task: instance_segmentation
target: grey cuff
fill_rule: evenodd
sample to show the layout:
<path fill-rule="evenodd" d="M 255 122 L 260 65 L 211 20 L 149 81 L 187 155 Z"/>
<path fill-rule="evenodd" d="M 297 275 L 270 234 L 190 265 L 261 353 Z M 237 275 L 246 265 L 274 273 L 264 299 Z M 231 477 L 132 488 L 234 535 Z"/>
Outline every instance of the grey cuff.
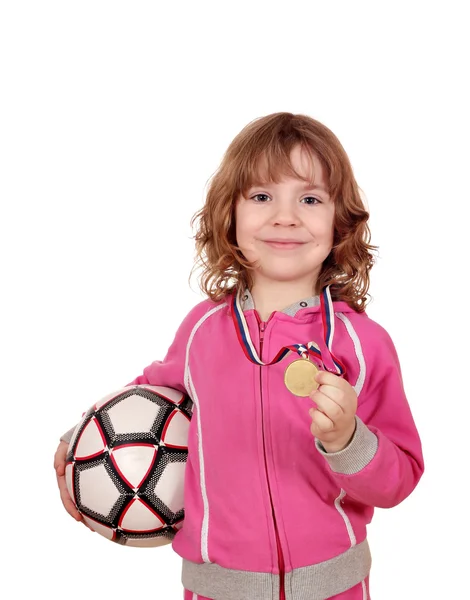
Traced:
<path fill-rule="evenodd" d="M 74 432 L 76 428 L 76 425 L 69 430 L 60 437 L 60 441 L 63 441 L 67 443 L 70 443 L 71 440 Z"/>
<path fill-rule="evenodd" d="M 376 454 L 378 446 L 378 437 L 364 424 L 360 418 L 356 415 L 356 429 L 353 437 L 348 446 L 339 452 L 331 453 L 327 453 L 319 440 L 315 439 L 315 444 L 318 451 L 324 456 L 333 472 L 347 475 L 354 474 L 360 471 L 369 464 Z"/>

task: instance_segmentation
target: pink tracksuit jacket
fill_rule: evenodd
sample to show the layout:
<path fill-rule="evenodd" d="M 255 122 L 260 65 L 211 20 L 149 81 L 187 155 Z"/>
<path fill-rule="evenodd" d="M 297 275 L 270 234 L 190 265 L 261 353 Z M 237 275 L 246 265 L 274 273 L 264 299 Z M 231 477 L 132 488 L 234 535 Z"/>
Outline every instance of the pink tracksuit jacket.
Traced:
<path fill-rule="evenodd" d="M 363 313 L 358 313 L 345 302 L 334 301 L 334 337 L 330 350 L 346 368 L 346 378 L 358 395 L 356 431 L 349 445 L 343 451 L 328 454 L 310 432 L 310 398 L 293 396 L 284 385 L 284 373 L 289 363 L 300 358 L 292 352 L 275 365 L 261 366 L 248 360 L 242 349 L 231 314 L 232 294 L 219 303 L 205 300 L 194 307 L 184 319 L 164 360 L 151 363 L 130 385 L 145 384 L 168 386 L 188 393 L 195 405 L 189 432 L 189 449 L 185 480 L 185 520 L 173 543 L 173 548 L 183 559 L 182 581 L 185 588 L 199 595 L 217 600 L 322 600 L 341 593 L 365 581 L 370 571 L 371 559 L 365 530 L 376 507 L 389 508 L 401 503 L 414 489 L 424 470 L 420 439 L 406 398 L 396 349 L 386 330 Z M 252 341 L 263 362 L 270 362 L 282 347 L 314 340 L 325 354 L 329 352 L 323 340 L 319 297 L 310 297 L 270 316 L 267 322 L 261 322 L 249 292 L 244 293 L 242 308 Z"/>

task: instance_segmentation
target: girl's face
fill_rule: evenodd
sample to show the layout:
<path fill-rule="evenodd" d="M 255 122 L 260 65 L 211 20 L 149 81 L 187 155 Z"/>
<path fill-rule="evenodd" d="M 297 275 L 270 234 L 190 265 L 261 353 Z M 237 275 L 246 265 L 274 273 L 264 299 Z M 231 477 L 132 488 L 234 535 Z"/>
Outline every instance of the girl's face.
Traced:
<path fill-rule="evenodd" d="M 243 196 L 238 199 L 235 212 L 237 242 L 244 256 L 257 267 L 253 275 L 255 283 L 258 275 L 273 281 L 286 281 L 300 283 L 311 282 L 314 287 L 323 262 L 329 254 L 333 245 L 334 225 L 334 205 L 329 196 L 322 166 L 317 157 L 313 155 L 313 163 L 315 184 L 312 188 L 301 179 L 286 177 L 278 183 L 255 185 Z M 296 146 L 291 153 L 291 163 L 296 171 L 304 176 L 309 175 L 310 163 L 309 158 L 301 150 L 300 146 Z"/>

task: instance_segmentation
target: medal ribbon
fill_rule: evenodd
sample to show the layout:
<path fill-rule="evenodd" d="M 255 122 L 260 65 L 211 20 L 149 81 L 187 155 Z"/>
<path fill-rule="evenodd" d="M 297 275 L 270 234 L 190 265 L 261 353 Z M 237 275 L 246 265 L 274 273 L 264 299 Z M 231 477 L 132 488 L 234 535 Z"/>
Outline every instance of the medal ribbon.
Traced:
<path fill-rule="evenodd" d="M 272 361 L 268 363 L 262 362 L 257 353 L 250 336 L 248 326 L 241 305 L 241 289 L 238 290 L 231 307 L 232 317 L 240 344 L 246 356 L 252 362 L 264 366 L 268 366 L 281 361 L 291 352 L 295 352 L 305 359 L 312 357 L 319 359 L 323 365 L 325 370 L 332 372 L 338 375 L 344 375 L 346 371 L 345 367 L 339 359 L 335 358 L 331 350 L 334 333 L 334 311 L 329 286 L 325 286 L 320 296 L 323 334 L 325 344 L 331 356 L 333 367 L 328 367 L 325 363 L 324 358 L 318 345 L 313 340 L 305 344 L 295 344 L 281 348 Z"/>

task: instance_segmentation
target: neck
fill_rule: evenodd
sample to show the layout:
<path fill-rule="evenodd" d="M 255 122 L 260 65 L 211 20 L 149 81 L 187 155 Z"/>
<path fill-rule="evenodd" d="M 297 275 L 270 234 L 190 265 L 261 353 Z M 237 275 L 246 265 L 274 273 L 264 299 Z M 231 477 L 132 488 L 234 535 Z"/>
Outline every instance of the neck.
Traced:
<path fill-rule="evenodd" d="M 255 307 L 262 320 L 265 322 L 274 311 L 281 311 L 288 306 L 303 299 L 316 295 L 316 282 L 309 281 L 299 282 L 280 281 L 262 280 L 264 281 L 256 280 L 251 290 Z"/>

